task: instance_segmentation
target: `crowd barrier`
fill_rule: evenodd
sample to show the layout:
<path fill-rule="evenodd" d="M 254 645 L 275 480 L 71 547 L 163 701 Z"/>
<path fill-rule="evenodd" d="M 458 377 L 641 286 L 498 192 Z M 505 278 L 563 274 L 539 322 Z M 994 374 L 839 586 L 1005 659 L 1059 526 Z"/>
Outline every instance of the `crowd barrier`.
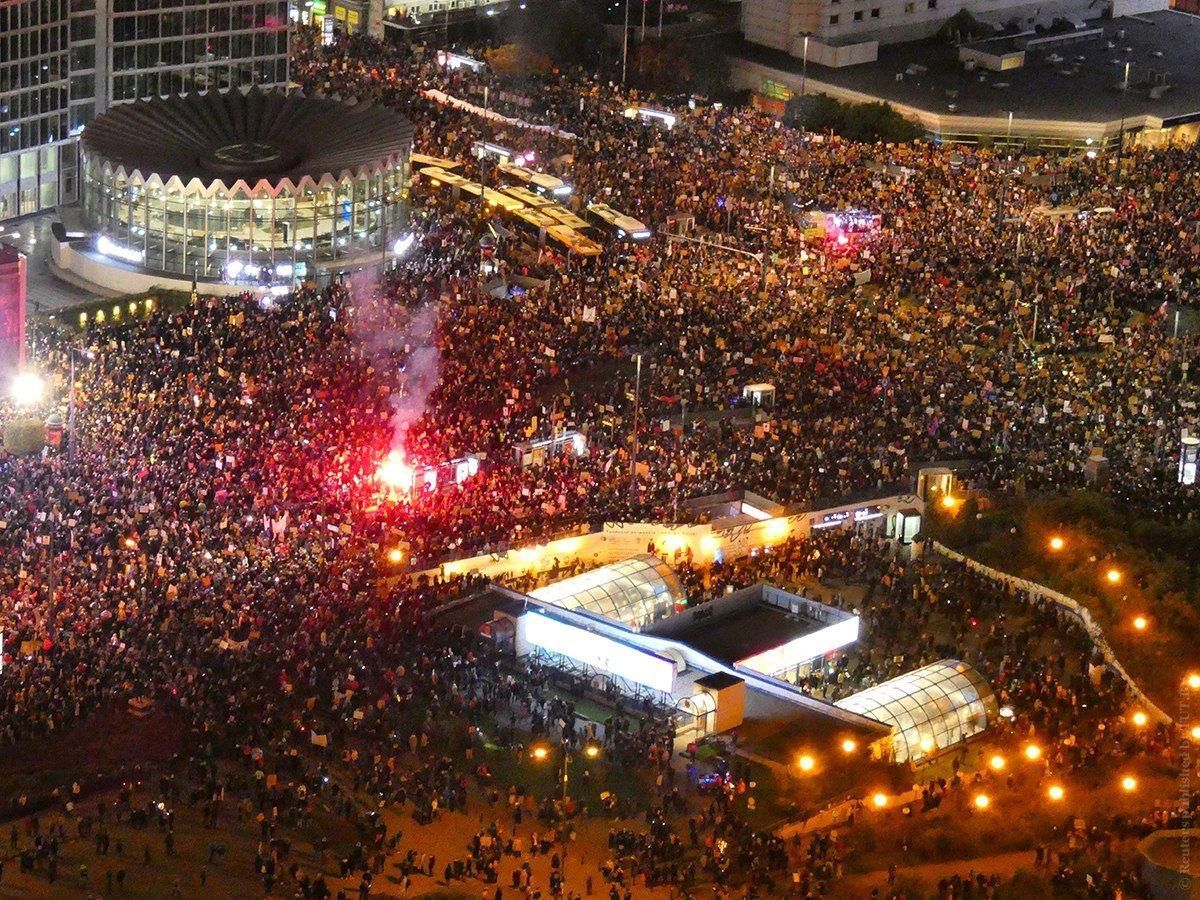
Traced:
<path fill-rule="evenodd" d="M 1031 598 L 1040 598 L 1051 602 L 1075 618 L 1081 623 L 1108 666 L 1119 675 L 1129 688 L 1130 692 L 1150 716 L 1158 721 L 1171 724 L 1174 720 L 1148 698 L 1120 663 L 1105 637 L 1101 628 L 1094 620 L 1086 608 L 1072 598 L 1043 585 L 996 570 L 951 549 L 932 539 L 929 543 L 934 551 L 945 557 L 958 562 L 994 581 L 1005 585 L 1014 590 L 1026 592 Z"/>

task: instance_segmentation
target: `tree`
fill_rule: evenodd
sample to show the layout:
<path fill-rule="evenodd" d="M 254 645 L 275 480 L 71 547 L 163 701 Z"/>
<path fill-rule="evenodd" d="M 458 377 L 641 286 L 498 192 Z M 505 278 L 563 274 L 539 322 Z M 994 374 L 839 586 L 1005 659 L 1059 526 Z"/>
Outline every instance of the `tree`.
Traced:
<path fill-rule="evenodd" d="M 30 455 L 40 452 L 44 446 L 45 436 L 44 424 L 37 418 L 21 418 L 10 421 L 4 429 L 3 438 L 4 449 L 15 455 Z"/>
<path fill-rule="evenodd" d="M 544 54 L 560 67 L 571 67 L 596 64 L 598 54 L 603 52 L 608 41 L 608 36 L 599 17 L 577 0 L 530 0 L 526 9 L 515 11 L 508 17 L 504 25 L 504 35 L 507 41 L 518 44 L 530 52 Z"/>
<path fill-rule="evenodd" d="M 553 63 L 547 55 L 515 43 L 506 43 L 497 48 L 485 51 L 484 56 L 490 67 L 501 77 L 512 79 L 520 79 L 535 75 L 549 75 L 553 70 Z"/>
<path fill-rule="evenodd" d="M 924 135 L 921 126 L 898 113 L 889 103 L 877 102 L 860 104 L 843 103 L 824 94 L 793 99 L 786 115 L 791 120 L 801 123 L 806 130 L 818 132 L 830 132 L 858 142 L 910 142 Z"/>

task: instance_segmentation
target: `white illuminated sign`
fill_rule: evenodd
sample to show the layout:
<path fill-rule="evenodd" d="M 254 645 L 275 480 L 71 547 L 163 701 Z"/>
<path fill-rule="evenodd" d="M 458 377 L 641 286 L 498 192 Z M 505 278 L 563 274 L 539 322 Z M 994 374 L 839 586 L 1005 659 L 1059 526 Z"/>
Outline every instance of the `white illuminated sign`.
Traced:
<path fill-rule="evenodd" d="M 520 619 L 528 643 L 547 652 L 567 657 L 600 672 L 608 673 L 664 693 L 671 693 L 674 689 L 676 669 L 673 661 L 641 650 L 576 626 L 570 625 L 540 613 L 529 613 Z"/>
<path fill-rule="evenodd" d="M 737 662 L 737 666 L 768 675 L 774 675 L 808 662 L 853 643 L 859 638 L 860 618 L 853 616 L 815 632 L 801 636 L 779 646 Z"/>
<path fill-rule="evenodd" d="M 104 255 L 120 260 L 136 264 L 144 261 L 144 251 L 137 250 L 119 245 L 115 243 L 105 236 L 99 236 L 96 245 L 97 250 Z"/>

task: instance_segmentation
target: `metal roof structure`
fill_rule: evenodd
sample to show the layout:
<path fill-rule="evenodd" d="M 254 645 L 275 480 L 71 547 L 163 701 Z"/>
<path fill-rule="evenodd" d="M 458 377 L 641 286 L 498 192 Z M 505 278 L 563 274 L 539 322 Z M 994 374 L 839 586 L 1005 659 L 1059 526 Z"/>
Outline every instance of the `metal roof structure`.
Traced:
<path fill-rule="evenodd" d="M 249 192 L 265 180 L 273 191 L 289 185 L 293 190 L 306 182 L 314 185 L 383 172 L 403 162 L 412 149 L 413 126 L 394 110 L 368 103 L 349 103 L 326 97 L 253 88 L 249 90 L 212 91 L 145 100 L 115 106 L 88 125 L 80 139 L 84 155 L 131 179 L 148 184 L 156 180 L 166 187 L 173 180 L 180 188 L 198 180 L 207 191 L 219 187 L 231 193 L 242 183 Z"/>
<path fill-rule="evenodd" d="M 955 659 L 944 659 L 881 683 L 837 702 L 839 708 L 865 716 L 892 727 L 894 762 L 914 762 L 939 754 L 984 731 L 999 712 L 992 688 L 972 666 Z"/>
<path fill-rule="evenodd" d="M 585 572 L 579 575 L 538 588 L 529 594 L 534 598 L 569 610 L 580 609 L 636 629 L 673 614 L 677 604 L 686 603 L 686 594 L 676 575 L 666 563 L 654 556 L 643 554 Z"/>

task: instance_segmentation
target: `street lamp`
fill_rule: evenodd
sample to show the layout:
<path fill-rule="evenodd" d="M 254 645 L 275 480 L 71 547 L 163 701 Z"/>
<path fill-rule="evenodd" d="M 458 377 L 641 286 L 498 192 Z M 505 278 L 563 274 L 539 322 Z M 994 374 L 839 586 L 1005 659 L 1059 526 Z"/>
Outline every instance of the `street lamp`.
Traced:
<path fill-rule="evenodd" d="M 1056 535 L 1051 537 L 1048 545 L 1050 550 L 1054 552 L 1058 552 L 1065 548 L 1065 540 L 1060 536 Z"/>
<path fill-rule="evenodd" d="M 807 62 L 808 51 L 810 34 L 806 32 L 803 37 L 802 72 L 800 91 L 802 98 L 805 94 Z"/>
<path fill-rule="evenodd" d="M 24 371 L 15 376 L 11 384 L 11 398 L 17 406 L 31 406 L 40 402 L 45 394 L 45 382 L 37 373 L 29 371 Z"/>

